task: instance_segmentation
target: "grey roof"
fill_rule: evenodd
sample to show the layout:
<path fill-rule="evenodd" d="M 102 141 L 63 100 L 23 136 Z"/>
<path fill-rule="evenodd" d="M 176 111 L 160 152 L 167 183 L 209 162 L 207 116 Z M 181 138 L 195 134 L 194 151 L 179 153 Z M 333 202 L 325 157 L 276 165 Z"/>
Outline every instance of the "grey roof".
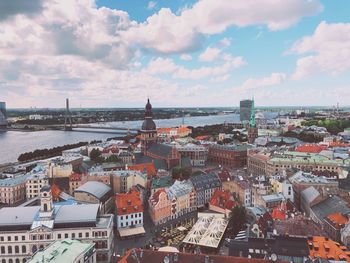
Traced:
<path fill-rule="evenodd" d="M 44 185 L 40 190 L 40 192 L 46 191 L 50 191 L 51 189 L 50 185 Z"/>
<path fill-rule="evenodd" d="M 214 148 L 219 149 L 231 151 L 248 151 L 246 150 L 252 148 L 252 146 L 247 144 L 233 145 L 223 145 L 217 144 L 213 144 L 209 146 L 211 147 L 209 148 Z"/>
<path fill-rule="evenodd" d="M 170 187 L 169 188 L 167 192 L 170 199 L 174 198 L 175 197 L 177 198 L 187 194 L 191 192 L 193 188 L 191 181 L 187 180 L 185 181 L 175 181 L 173 185 Z"/>
<path fill-rule="evenodd" d="M 301 192 L 301 198 L 305 200 L 308 203 L 306 204 L 311 204 L 320 194 L 317 189 L 316 189 L 312 186 L 307 188 Z"/>
<path fill-rule="evenodd" d="M 85 192 L 90 194 L 94 196 L 98 199 L 100 199 L 109 192 L 111 191 L 111 188 L 105 184 L 100 182 L 94 181 L 89 181 L 87 182 L 76 189 L 75 188 L 75 192 Z"/>
<path fill-rule="evenodd" d="M 39 206 L 30 206 L 28 207 L 7 207 L 0 209 L 0 226 L 7 225 L 5 226 L 14 225 L 31 225 L 36 215 L 40 208 Z"/>
<path fill-rule="evenodd" d="M 172 146 L 167 145 L 163 144 L 156 143 L 152 144 L 151 145 L 147 150 L 147 151 L 159 156 L 165 157 L 169 156 L 172 150 Z"/>
<path fill-rule="evenodd" d="M 190 178 L 191 181 L 196 191 L 203 191 L 207 189 L 220 187 L 221 186 L 221 182 L 217 174 L 213 173 L 204 173 L 197 175 Z"/>
<path fill-rule="evenodd" d="M 146 131 L 152 131 L 156 130 L 156 125 L 152 118 L 147 118 L 143 121 L 142 125 L 141 130 Z"/>
<path fill-rule="evenodd" d="M 183 168 L 187 168 L 192 167 L 191 159 L 188 157 L 182 157 L 181 160 L 181 167 Z"/>
<path fill-rule="evenodd" d="M 337 213 L 348 214 L 350 213 L 350 209 L 348 206 L 347 202 L 338 196 L 331 196 L 325 200 L 313 206 L 312 207 L 311 209 L 314 213 L 319 219 L 323 219 L 329 215 L 332 214 Z"/>
<path fill-rule="evenodd" d="M 83 222 L 96 222 L 96 220 L 98 213 L 99 208 L 99 204 L 84 204 L 80 205 L 66 205 L 60 206 L 55 217 L 55 223 L 62 223 Z"/>

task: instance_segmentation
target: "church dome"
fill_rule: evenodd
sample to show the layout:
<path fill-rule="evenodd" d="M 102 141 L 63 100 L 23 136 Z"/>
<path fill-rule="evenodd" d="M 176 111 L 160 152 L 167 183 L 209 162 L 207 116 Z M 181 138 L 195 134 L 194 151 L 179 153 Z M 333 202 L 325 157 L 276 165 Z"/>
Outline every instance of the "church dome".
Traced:
<path fill-rule="evenodd" d="M 142 128 L 140 129 L 145 130 L 156 130 L 156 125 L 154 121 L 152 119 L 148 118 L 144 120 L 142 124 Z"/>
<path fill-rule="evenodd" d="M 51 191 L 51 189 L 50 185 L 44 185 L 40 190 L 40 192 L 44 192 Z"/>

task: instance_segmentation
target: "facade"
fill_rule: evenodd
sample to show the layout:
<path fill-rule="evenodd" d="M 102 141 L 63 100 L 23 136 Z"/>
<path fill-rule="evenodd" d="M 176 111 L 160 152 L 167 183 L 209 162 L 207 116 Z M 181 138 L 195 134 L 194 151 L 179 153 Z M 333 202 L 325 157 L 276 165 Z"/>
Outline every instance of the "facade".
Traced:
<path fill-rule="evenodd" d="M 239 180 L 235 179 L 237 180 L 232 180 L 231 189 L 232 189 L 232 193 L 238 198 L 242 205 L 243 205 L 246 207 L 250 207 L 252 204 L 252 187 L 251 183 L 247 180 Z"/>
<path fill-rule="evenodd" d="M 269 159 L 270 158 L 269 155 L 261 153 L 253 152 L 255 151 L 249 151 L 247 155 L 247 170 L 249 174 L 256 175 L 266 175 L 267 173 L 267 162 Z"/>
<path fill-rule="evenodd" d="M 165 128 L 157 128 L 157 133 L 158 137 L 165 138 L 181 138 L 186 137 L 190 135 L 192 131 L 191 129 L 185 126 L 179 126 L 181 127 Z"/>
<path fill-rule="evenodd" d="M 26 184 L 27 178 L 30 176 L 26 175 L 21 175 L 14 177 L 0 180 L 0 203 L 11 205 L 19 204 L 20 203 L 25 201 L 26 199 Z"/>
<path fill-rule="evenodd" d="M 44 186 L 48 184 L 48 179 L 45 174 L 41 173 L 33 173 L 27 178 L 26 185 L 26 197 L 27 199 L 31 199 L 39 196 L 40 194 L 40 189 Z"/>
<path fill-rule="evenodd" d="M 248 122 L 250 119 L 252 109 L 253 101 L 251 100 L 243 100 L 241 101 L 240 102 L 240 121 L 243 122 Z"/>
<path fill-rule="evenodd" d="M 116 194 L 116 221 L 117 227 L 121 236 L 127 236 L 135 234 L 133 233 L 139 234 L 144 233 L 143 224 L 143 211 L 144 213 L 141 197 L 140 199 L 140 194 L 137 190 L 133 189 L 129 192 L 124 194 Z M 133 231 L 129 233 L 126 231 L 123 232 L 123 230 L 129 229 L 133 227 Z M 142 231 L 135 231 L 136 228 L 138 228 Z"/>
<path fill-rule="evenodd" d="M 101 213 L 111 213 L 113 208 L 113 204 L 114 202 L 111 188 L 107 185 L 103 183 L 95 181 L 89 181 L 74 190 L 74 197 L 76 201 L 84 203 L 97 204 L 99 204 Z"/>
<path fill-rule="evenodd" d="M 0 102 L 0 128 L 5 128 L 7 125 L 7 118 L 6 107 L 6 103 L 4 102 Z"/>
<path fill-rule="evenodd" d="M 177 145 L 176 148 L 179 153 L 180 153 L 181 157 L 187 157 L 190 159 L 192 167 L 193 166 L 205 166 L 208 158 L 208 148 L 202 145 L 191 144 L 187 144 L 185 145 Z"/>
<path fill-rule="evenodd" d="M 246 145 L 224 145 L 214 144 L 209 146 L 208 160 L 209 162 L 219 164 L 224 166 L 237 167 L 242 167 L 246 165 L 247 163 L 247 154 L 248 146 Z"/>
<path fill-rule="evenodd" d="M 176 181 L 168 190 L 161 189 L 155 192 L 149 199 L 149 213 L 152 219 L 153 223 L 157 226 L 166 225 L 169 223 L 173 226 L 180 224 L 183 221 L 193 219 L 188 217 L 188 215 L 192 215 L 197 209 L 196 202 L 196 193 L 190 180 L 185 181 Z"/>
<path fill-rule="evenodd" d="M 349 220 L 348 216 L 341 213 L 335 213 L 327 216 L 324 221 L 324 229 L 328 235 L 331 239 L 337 242 L 341 242 L 341 231 L 345 226 L 348 222 Z"/>
<path fill-rule="evenodd" d="M 58 263 L 64 262 L 77 263 L 96 263 L 96 251 L 94 243 L 84 243 L 80 241 L 76 240 L 68 239 L 63 239 L 65 240 L 60 240 L 53 243 L 46 248 L 42 251 L 39 251 L 33 255 L 33 257 L 27 263 L 39 263 L 43 262 Z"/>
<path fill-rule="evenodd" d="M 203 173 L 198 175 L 190 177 L 190 180 L 192 183 L 196 193 L 196 203 L 197 207 L 203 207 L 210 202 L 211 199 L 213 195 L 216 190 L 221 189 L 221 183 L 220 179 L 217 174 L 213 173 Z"/>
<path fill-rule="evenodd" d="M 98 204 L 78 205 L 54 205 L 52 201 L 52 196 L 50 186 L 45 186 L 41 189 L 40 196 L 41 206 L 19 207 L 10 207 L 0 209 L 0 257 L 3 262 L 23 262 L 28 259 L 39 250 L 43 250 L 55 241 L 69 238 L 79 240 L 83 242 L 95 242 L 96 256 L 97 262 L 110 262 L 113 250 L 113 242 L 114 238 L 113 231 L 113 215 L 100 215 Z"/>

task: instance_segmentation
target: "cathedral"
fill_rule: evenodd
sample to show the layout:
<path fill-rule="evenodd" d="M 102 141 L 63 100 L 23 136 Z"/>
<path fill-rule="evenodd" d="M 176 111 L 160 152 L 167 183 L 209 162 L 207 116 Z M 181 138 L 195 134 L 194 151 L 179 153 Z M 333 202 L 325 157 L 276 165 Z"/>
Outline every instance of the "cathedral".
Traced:
<path fill-rule="evenodd" d="M 181 165 L 181 155 L 177 150 L 175 146 L 158 143 L 157 138 L 157 130 L 155 122 L 153 120 L 153 116 L 152 107 L 149 98 L 145 107 L 145 118 L 142 124 L 140 134 L 141 154 L 136 155 L 136 163 L 143 163 L 152 162 L 157 164 L 158 168 L 162 168 L 168 170 L 176 166 Z"/>

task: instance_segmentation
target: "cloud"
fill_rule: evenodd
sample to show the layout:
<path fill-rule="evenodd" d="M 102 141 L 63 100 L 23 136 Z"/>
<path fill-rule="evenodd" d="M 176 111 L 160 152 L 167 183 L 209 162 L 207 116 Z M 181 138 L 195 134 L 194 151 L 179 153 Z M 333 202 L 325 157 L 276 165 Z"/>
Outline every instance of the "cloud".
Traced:
<path fill-rule="evenodd" d="M 219 44 L 225 47 L 229 47 L 231 44 L 231 39 L 230 39 L 226 37 L 222 39 L 219 41 Z"/>
<path fill-rule="evenodd" d="M 221 52 L 221 50 L 217 48 L 214 48 L 208 47 L 204 52 L 199 55 L 199 61 L 202 61 L 211 62 L 217 59 L 219 56 Z"/>
<path fill-rule="evenodd" d="M 42 10 L 43 6 L 43 1 L 41 0 L 29 0 L 31 1 L 25 0 L 4 0 L 0 1 L 0 21 L 19 14 L 28 15 L 30 16 L 38 13 Z"/>
<path fill-rule="evenodd" d="M 294 79 L 299 79 L 316 74 L 325 74 L 336 75 L 350 69 L 350 23 L 331 23 L 321 22 L 316 29 L 313 35 L 304 37 L 294 44 L 290 51 L 291 52 L 301 55 L 305 54 L 306 56 L 298 59 L 295 72 L 292 77 Z"/>
<path fill-rule="evenodd" d="M 248 79 L 239 87 L 234 88 L 234 91 L 240 92 L 244 92 L 272 86 L 278 85 L 284 82 L 287 78 L 286 74 L 282 73 L 271 73 L 271 75 L 267 77 L 259 78 L 261 79 L 250 78 Z"/>
<path fill-rule="evenodd" d="M 188 61 L 192 60 L 192 56 L 188 54 L 182 54 L 180 57 L 181 60 Z"/>
<path fill-rule="evenodd" d="M 150 1 L 148 4 L 147 9 L 151 10 L 155 8 L 157 4 L 155 1 Z"/>
<path fill-rule="evenodd" d="M 272 0 L 263 0 L 257 1 L 253 0 L 241 1 L 213 0 L 202 0 L 195 3 L 193 6 L 182 9 L 178 15 L 173 13 L 169 8 L 163 8 L 157 13 L 148 18 L 145 22 L 131 28 L 125 32 L 125 37 L 131 41 L 151 51 L 163 54 L 172 54 L 188 52 L 200 49 L 205 36 L 222 33 L 228 28 L 232 26 L 243 27 L 254 25 L 262 25 L 267 26 L 269 30 L 281 30 L 295 25 L 302 17 L 316 14 L 324 9 L 319 0 L 286 0 L 282 1 Z"/>
<path fill-rule="evenodd" d="M 218 65 L 214 66 L 204 66 L 196 68 L 190 69 L 180 65 L 175 64 L 173 60 L 169 58 L 157 58 L 150 61 L 148 65 L 144 70 L 144 72 L 153 75 L 171 74 L 172 78 L 179 79 L 198 80 L 208 78 L 217 78 L 216 80 L 220 79 L 216 77 L 226 78 L 223 76 L 226 75 L 233 70 L 245 65 L 245 60 L 241 57 L 235 57 L 227 54 L 222 58 L 222 62 Z"/>

